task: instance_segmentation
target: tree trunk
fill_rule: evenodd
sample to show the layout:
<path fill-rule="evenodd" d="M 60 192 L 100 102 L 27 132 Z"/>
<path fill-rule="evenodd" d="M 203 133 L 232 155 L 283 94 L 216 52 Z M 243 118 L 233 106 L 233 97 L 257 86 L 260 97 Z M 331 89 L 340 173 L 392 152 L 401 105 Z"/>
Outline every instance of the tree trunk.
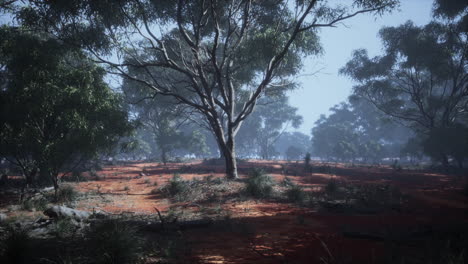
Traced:
<path fill-rule="evenodd" d="M 55 199 L 57 202 L 58 198 L 58 192 L 59 188 L 58 179 L 58 174 L 53 173 L 55 174 L 54 175 L 50 174 L 50 175 L 52 179 L 54 188 L 54 193 Z"/>
<path fill-rule="evenodd" d="M 443 166 L 447 171 L 449 168 L 449 163 L 447 155 L 443 153 L 439 154 L 441 155 L 441 161 Z"/>
<path fill-rule="evenodd" d="M 161 148 L 161 160 L 163 163 L 165 167 L 167 163 L 167 153 L 165 149 L 163 148 Z"/>
<path fill-rule="evenodd" d="M 456 159 L 458 164 L 459 169 L 463 169 L 463 159 L 464 161 L 463 157 L 459 158 Z"/>
<path fill-rule="evenodd" d="M 226 147 L 224 152 L 226 167 L 226 174 L 229 179 L 237 179 L 238 177 L 237 169 L 237 165 L 235 149 L 234 135 L 229 131 L 228 139 L 226 143 Z"/>
<path fill-rule="evenodd" d="M 229 179 L 236 179 L 238 178 L 237 167 L 237 163 L 236 159 L 235 154 L 228 150 L 226 150 L 225 157 L 226 170 L 226 174 Z"/>

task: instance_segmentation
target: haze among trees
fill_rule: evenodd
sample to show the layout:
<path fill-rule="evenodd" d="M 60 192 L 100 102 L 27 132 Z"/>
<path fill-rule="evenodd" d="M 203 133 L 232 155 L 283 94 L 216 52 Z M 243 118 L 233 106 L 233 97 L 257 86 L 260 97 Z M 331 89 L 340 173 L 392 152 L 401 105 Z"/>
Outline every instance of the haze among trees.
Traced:
<path fill-rule="evenodd" d="M 372 54 L 373 47 L 363 43 L 335 73 L 349 80 L 350 96 L 330 108 L 308 129 L 303 126 L 315 113 L 304 113 L 305 105 L 295 105 L 291 93 L 309 89 L 321 100 L 323 90 L 332 88 L 330 83 L 300 83 L 306 69 L 330 48 L 320 42 L 328 32 L 361 15 L 378 20 L 400 11 L 402 1 L 394 0 L 0 0 L 0 263 L 359 263 L 466 263 L 468 236 L 466 213 L 468 209 L 468 2 L 464 0 L 432 0 L 432 20 L 423 26 L 409 20 L 401 24 L 381 28 L 377 37 L 381 43 L 380 53 Z M 337 44 L 351 48 L 343 36 Z"/>
<path fill-rule="evenodd" d="M 419 27 L 414 25 L 410 20 L 402 26 L 383 28 L 380 32 L 380 37 L 385 49 L 382 55 L 369 58 L 365 49 L 355 51 L 352 58 L 341 71 L 358 83 L 353 89 L 353 96 L 362 98 L 368 101 L 385 115 L 412 129 L 414 136 L 418 139 L 425 154 L 442 163 L 447 168 L 449 164 L 449 158 L 455 160 L 459 167 L 463 167 L 463 162 L 468 154 L 467 114 L 468 98 L 468 74 L 467 69 L 468 43 L 467 39 L 468 27 L 468 17 L 466 13 L 466 5 L 459 1 L 436 1 L 434 8 L 435 19 L 427 25 Z"/>
<path fill-rule="evenodd" d="M 220 154 L 225 159 L 226 175 L 230 178 L 237 178 L 235 138 L 244 121 L 254 110 L 260 97 L 272 90 L 287 89 L 294 83 L 291 79 L 300 69 L 302 57 L 318 54 L 321 49 L 317 30 L 322 27 L 331 27 L 342 21 L 362 13 L 380 14 L 393 8 L 397 2 L 392 0 L 359 0 L 335 7 L 319 1 L 295 1 L 289 4 L 285 1 L 123 1 L 109 2 L 83 1 L 60 4 L 56 2 L 30 2 L 25 6 L 18 6 L 14 14 L 23 27 L 61 39 L 65 45 L 73 45 L 83 48 L 96 62 L 104 65 L 109 73 L 118 75 L 127 80 L 144 86 L 152 93 L 169 97 L 177 103 L 189 107 L 193 115 L 200 115 L 211 131 L 218 145 Z"/>
<path fill-rule="evenodd" d="M 273 158 L 300 159 L 307 153 L 326 160 L 379 163 L 383 159 L 405 157 L 420 158 L 429 157 L 447 167 L 452 159 L 461 168 L 467 155 L 467 140 L 466 6 L 456 1 L 435 1 L 434 6 L 434 21 L 419 28 L 410 21 L 398 27 L 382 28 L 380 34 L 385 53 L 370 59 L 365 49 L 356 50 L 340 72 L 357 82 L 349 100 L 332 108 L 330 116 L 321 116 L 310 136 L 297 132 L 288 132 L 301 125 L 302 118 L 288 101 L 288 91 L 298 88 L 294 77 L 301 70 L 302 60 L 308 56 L 321 56 L 320 28 L 337 26 L 340 22 L 363 13 L 378 15 L 396 8 L 397 1 L 361 0 L 338 6 L 319 1 L 297 1 L 293 3 L 266 1 L 200 1 L 118 1 L 102 4 L 92 0 L 66 3 L 30 1 L 23 5 L 14 1 L 2 3 L 3 12 L 10 15 L 13 23 L 3 26 L 2 59 L 3 105 L 3 123 L 2 154 L 20 167 L 25 175 L 52 170 L 55 175 L 73 160 L 86 160 L 105 148 L 111 148 L 116 157 L 127 158 L 158 159 L 165 164 L 176 157 L 189 156 L 203 158 L 218 156 L 225 161 L 227 177 L 237 178 L 236 157 L 269 159 Z M 106 81 L 114 79 L 110 98 L 102 97 L 120 117 L 102 128 L 101 133 L 108 134 L 103 142 L 84 140 L 94 146 L 75 154 L 56 151 L 44 153 L 45 140 L 39 140 L 43 145 L 34 147 L 26 120 L 34 119 L 28 112 L 21 118 L 12 118 L 11 112 L 20 113 L 27 103 L 9 87 L 28 87 L 28 77 L 36 87 L 41 81 L 53 86 L 88 87 L 103 90 L 92 83 L 100 82 L 100 87 L 106 87 Z M 94 116 L 110 122 L 112 119 L 83 104 L 76 93 L 85 91 L 76 87 L 72 94 L 43 99 L 64 101 L 61 96 L 72 96 L 82 104 L 65 104 L 76 111 L 84 107 Z M 19 64 L 31 50 L 30 45 L 37 45 L 37 67 Z M 66 136 L 56 127 L 53 134 L 46 139 Z M 55 160 L 48 155 L 57 156 L 57 164 L 45 164 L 45 160 Z M 24 56 L 14 48 L 25 45 Z M 97 126 L 80 124 L 83 129 L 92 129 Z M 49 95 L 54 90 L 39 84 Z M 18 77 L 26 69 L 32 76 Z M 73 84 L 73 78 L 90 81 Z M 39 110 L 26 107 L 39 117 Z M 35 129 L 39 129 L 40 120 L 34 120 Z M 98 136 L 89 131 L 89 137 Z M 49 55 L 50 49 L 58 51 Z"/>

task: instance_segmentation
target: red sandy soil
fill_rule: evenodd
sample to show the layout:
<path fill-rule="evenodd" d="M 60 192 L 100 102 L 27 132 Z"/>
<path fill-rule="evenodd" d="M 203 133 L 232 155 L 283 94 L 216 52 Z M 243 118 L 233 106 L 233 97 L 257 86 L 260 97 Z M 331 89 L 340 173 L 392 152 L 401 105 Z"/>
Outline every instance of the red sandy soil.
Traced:
<path fill-rule="evenodd" d="M 344 164 L 332 164 L 334 175 L 319 173 L 304 173 L 301 164 L 278 161 L 250 161 L 239 164 L 240 177 L 245 179 L 248 170 L 254 167 L 265 168 L 276 182 L 283 181 L 285 169 L 290 179 L 308 190 L 320 189 L 333 177 L 340 181 L 362 184 L 367 183 L 388 183 L 398 187 L 409 198 L 400 212 L 391 211 L 370 215 L 322 212 L 309 208 L 301 208 L 289 203 L 280 203 L 273 201 L 237 200 L 229 201 L 221 205 L 233 220 L 234 228 L 184 230 L 185 235 L 191 246 L 191 254 L 185 262 L 203 263 L 379 263 L 379 257 L 383 255 L 386 247 L 385 241 L 366 239 L 347 238 L 343 234 L 343 229 L 355 229 L 388 233 L 428 227 L 438 229 L 468 223 L 468 199 L 461 192 L 463 180 L 459 177 L 433 173 L 416 172 L 407 170 L 397 172 L 388 167 L 351 167 Z M 189 204 L 174 203 L 159 194 L 151 194 L 152 190 L 165 185 L 175 173 L 179 172 L 184 179 L 201 178 L 205 176 L 224 177 L 223 167 L 219 165 L 205 165 L 200 162 L 169 164 L 165 166 L 158 163 L 140 163 L 136 162 L 123 165 L 107 166 L 97 173 L 101 176 L 98 180 L 76 183 L 76 188 L 82 192 L 100 192 L 105 199 L 84 200 L 78 205 L 79 209 L 89 210 L 98 209 L 114 213 L 148 214 L 155 215 L 155 208 L 159 209 L 163 214 L 174 207 L 195 211 L 199 209 Z M 140 173 L 146 174 L 140 178 Z"/>

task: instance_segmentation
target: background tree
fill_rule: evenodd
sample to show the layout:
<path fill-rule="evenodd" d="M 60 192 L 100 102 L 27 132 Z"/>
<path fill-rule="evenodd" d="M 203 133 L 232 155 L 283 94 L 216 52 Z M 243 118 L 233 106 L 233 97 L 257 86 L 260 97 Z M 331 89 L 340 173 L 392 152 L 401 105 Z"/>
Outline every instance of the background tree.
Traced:
<path fill-rule="evenodd" d="M 463 25 L 468 9 L 466 3 L 458 6 L 457 12 L 447 11 L 447 6 L 443 3 L 451 1 L 436 1 L 435 14 L 443 15 L 446 19 L 439 21 L 434 21 L 427 25 L 419 27 L 410 22 L 400 26 L 383 28 L 379 33 L 385 48 L 385 54 L 370 59 L 365 50 L 358 50 L 353 53 L 353 57 L 341 71 L 359 83 L 354 88 L 353 93 L 373 103 L 379 110 L 412 128 L 421 137 L 425 137 L 427 143 L 451 136 L 453 130 L 466 131 L 460 127 L 466 127 L 468 104 L 468 70 L 467 65 L 468 49 L 467 32 Z M 432 144 L 426 153 L 439 160 L 447 167 L 449 161 L 448 157 L 457 150 L 450 150 L 440 144 Z M 443 13 L 449 12 L 449 15 Z"/>
<path fill-rule="evenodd" d="M 0 31 L 1 38 L 0 43 L 0 108 L 0 154 L 23 171 L 28 184 L 33 184 L 38 170 L 41 181 L 53 182 L 56 192 L 58 188 L 58 176 L 60 172 L 77 163 L 93 157 L 99 151 L 110 150 L 119 139 L 130 131 L 132 127 L 127 118 L 127 113 L 122 107 L 121 97 L 112 91 L 103 81 L 105 72 L 87 59 L 81 52 L 64 46 L 59 42 L 46 36 L 38 36 L 20 28 L 2 27 Z"/>
<path fill-rule="evenodd" d="M 384 116 L 368 102 L 355 96 L 351 96 L 348 103 L 343 103 L 330 109 L 332 113 L 328 116 L 323 116 L 316 122 L 316 126 L 312 130 L 312 142 L 314 155 L 327 159 L 336 159 L 345 161 L 378 162 L 385 157 L 398 157 L 401 149 L 411 135 L 410 131 L 404 127 L 390 120 Z"/>
<path fill-rule="evenodd" d="M 287 160 L 298 160 L 302 158 L 304 154 L 303 150 L 300 148 L 296 146 L 289 146 L 286 151 L 285 155 Z"/>
<path fill-rule="evenodd" d="M 259 100 L 256 111 L 251 114 L 250 118 L 245 121 L 238 135 L 238 147 L 241 152 L 245 153 L 265 159 L 269 159 L 276 154 L 280 154 L 275 150 L 275 144 L 281 135 L 290 127 L 298 128 L 302 122 L 302 117 L 296 113 L 298 109 L 289 105 L 288 98 L 284 93 L 280 95 L 270 96 L 262 98 Z"/>
<path fill-rule="evenodd" d="M 423 150 L 422 143 L 420 139 L 415 137 L 412 137 L 408 139 L 408 140 L 402 147 L 400 151 L 401 156 L 405 157 L 409 157 L 410 162 L 412 163 L 414 162 L 422 159 L 424 155 Z"/>
<path fill-rule="evenodd" d="M 301 153 L 298 159 L 303 157 L 306 153 L 311 151 L 311 137 L 301 132 L 296 131 L 294 132 L 286 132 L 281 134 L 275 144 L 275 148 L 282 156 L 284 158 L 288 159 L 287 150 L 291 147 L 298 150 Z"/>
<path fill-rule="evenodd" d="M 140 0 L 104 2 L 87 0 L 63 3 L 54 1 L 31 1 L 27 7 L 21 9 L 18 15 L 22 22 L 58 35 L 64 40 L 80 44 L 93 54 L 97 60 L 106 64 L 111 72 L 140 83 L 159 94 L 172 97 L 177 103 L 185 105 L 204 116 L 214 134 L 226 162 L 226 175 L 231 178 L 237 178 L 235 137 L 243 122 L 253 111 L 260 96 L 270 89 L 273 82 L 277 87 L 300 70 L 301 58 L 306 55 L 316 54 L 319 50 L 317 28 L 333 26 L 342 21 L 361 13 L 372 12 L 381 13 L 395 6 L 395 0 L 356 0 L 344 5 L 333 6 L 325 1 L 253 1 L 249 0 L 227 1 L 223 0 L 171 1 L 148 1 Z M 145 77 L 132 75 L 130 68 L 141 68 L 147 73 Z M 126 61 L 114 61 L 105 56 L 111 51 L 117 52 L 115 58 L 124 58 Z M 155 68 L 163 74 L 156 76 L 152 73 Z"/>

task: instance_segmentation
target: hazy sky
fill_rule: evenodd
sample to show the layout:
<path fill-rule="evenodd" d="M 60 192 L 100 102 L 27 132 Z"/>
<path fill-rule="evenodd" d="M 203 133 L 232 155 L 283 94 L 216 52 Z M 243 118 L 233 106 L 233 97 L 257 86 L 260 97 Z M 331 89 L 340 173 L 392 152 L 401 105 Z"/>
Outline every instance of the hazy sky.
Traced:
<path fill-rule="evenodd" d="M 378 31 L 384 26 L 397 26 L 411 20 L 418 25 L 427 24 L 431 18 L 431 11 L 433 0 L 401 0 L 400 11 L 396 10 L 381 17 L 377 17 L 370 15 L 359 15 L 346 21 L 336 28 L 325 28 L 321 30 L 320 37 L 324 52 L 321 56 L 306 58 L 302 75 L 297 78 L 301 87 L 290 93 L 290 104 L 298 108 L 299 114 L 303 116 L 304 122 L 298 130 L 309 135 L 314 124 L 321 114 L 328 114 L 331 107 L 345 100 L 350 93 L 353 83 L 349 78 L 338 74 L 339 69 L 344 66 L 350 58 L 353 50 L 361 48 L 367 49 L 371 57 L 379 54 L 382 46 L 378 37 Z M 8 21 L 10 17 L 0 15 L 0 22 Z M 338 2 L 351 0 L 335 0 Z M 316 74 L 310 76 L 311 72 Z"/>
<path fill-rule="evenodd" d="M 304 120 L 302 125 L 298 130 L 309 135 L 314 124 L 321 114 L 329 114 L 328 109 L 337 104 L 345 100 L 350 94 L 353 83 L 348 77 L 338 74 L 339 69 L 344 66 L 351 57 L 352 50 L 363 48 L 367 49 L 370 56 L 379 55 L 382 49 L 382 46 L 378 37 L 378 31 L 384 26 L 397 26 L 404 23 L 408 20 L 412 20 L 416 25 L 422 25 L 426 24 L 430 21 L 431 17 L 432 0 L 401 0 L 400 11 L 396 10 L 392 13 L 380 17 L 376 17 L 368 15 L 362 15 L 346 21 L 345 25 L 341 25 L 336 28 L 330 28 L 322 29 L 320 36 L 324 52 L 322 56 L 307 58 L 304 65 L 303 75 L 321 71 L 312 76 L 305 76 L 297 77 L 302 87 L 290 93 L 290 104 L 298 108 L 299 114 L 303 116 Z"/>

